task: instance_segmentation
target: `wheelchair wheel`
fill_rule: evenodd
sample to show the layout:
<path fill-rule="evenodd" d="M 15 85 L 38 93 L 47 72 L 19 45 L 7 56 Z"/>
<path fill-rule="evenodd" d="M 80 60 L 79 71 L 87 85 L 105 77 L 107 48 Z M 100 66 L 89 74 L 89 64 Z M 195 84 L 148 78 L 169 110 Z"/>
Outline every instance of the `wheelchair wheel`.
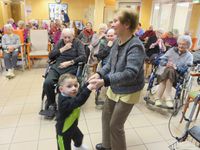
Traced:
<path fill-rule="evenodd" d="M 182 104 L 180 105 L 183 105 L 185 99 L 187 98 L 188 94 L 190 91 L 192 87 L 192 77 L 190 76 L 189 75 L 188 79 L 185 80 L 182 86 L 181 99 Z"/>

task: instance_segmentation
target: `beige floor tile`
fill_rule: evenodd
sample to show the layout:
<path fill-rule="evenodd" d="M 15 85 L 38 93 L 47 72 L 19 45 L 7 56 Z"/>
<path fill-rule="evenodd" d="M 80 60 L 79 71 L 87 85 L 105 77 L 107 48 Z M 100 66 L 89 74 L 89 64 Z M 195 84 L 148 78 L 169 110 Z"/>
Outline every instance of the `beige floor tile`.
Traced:
<path fill-rule="evenodd" d="M 46 140 L 40 140 L 38 146 L 38 150 L 56 150 L 57 148 L 57 146 L 56 139 L 50 139 Z"/>
<path fill-rule="evenodd" d="M 144 114 L 147 119 L 154 125 L 164 124 L 168 123 L 169 116 L 166 116 L 161 114 L 157 112 L 152 113 Z"/>
<path fill-rule="evenodd" d="M 102 128 L 102 124 L 100 119 L 87 119 L 86 122 L 88 127 L 89 133 L 96 133 L 101 132 Z"/>
<path fill-rule="evenodd" d="M 4 129 L 0 129 L 0 144 L 9 144 L 10 143 L 15 131 L 15 128 L 6 128 Z"/>
<path fill-rule="evenodd" d="M 0 145 L 0 150 L 9 150 L 9 145 Z"/>
<path fill-rule="evenodd" d="M 140 145 L 143 144 L 142 140 L 141 139 L 138 135 L 134 129 L 127 129 L 129 130 L 125 130 L 126 139 L 127 147 L 136 145 Z"/>
<path fill-rule="evenodd" d="M 130 113 L 130 115 L 133 115 L 142 114 L 142 113 L 137 106 L 138 105 L 135 105 Z"/>
<path fill-rule="evenodd" d="M 97 119 L 95 118 L 101 119 L 102 110 L 99 110 L 94 107 L 86 107 L 88 108 L 84 108 L 82 109 L 84 113 L 86 120 L 87 120 L 90 119 L 88 120 L 93 119 Z"/>
<path fill-rule="evenodd" d="M 156 129 L 162 137 L 166 140 L 168 140 L 173 139 L 169 131 L 168 124 L 163 124 L 165 125 L 159 125 L 155 126 Z M 181 135 L 177 133 L 178 131 L 176 130 L 178 129 L 173 126 L 171 126 L 172 133 L 176 136 Z"/>
<path fill-rule="evenodd" d="M 0 97 L 0 107 L 4 106 L 6 104 L 7 100 L 7 98 L 3 97 L 5 98 Z"/>
<path fill-rule="evenodd" d="M 7 103 L 6 101 L 5 106 L 16 105 L 22 105 L 26 102 L 27 98 L 27 96 L 21 96 L 23 95 L 19 96 L 15 96 L 8 98 Z"/>
<path fill-rule="evenodd" d="M 16 130 L 13 140 L 14 144 L 16 142 L 20 142 L 33 141 L 38 140 L 39 134 L 39 127 L 38 125 L 36 126 L 31 126 L 17 127 Z"/>
<path fill-rule="evenodd" d="M 56 139 L 56 133 L 55 124 L 44 124 L 46 125 L 41 125 L 40 130 L 40 137 L 39 138 L 43 140 L 46 139 Z"/>
<path fill-rule="evenodd" d="M 7 116 L 8 115 L 4 116 L 2 114 L 0 117 L 0 128 L 5 128 L 16 127 L 20 117 L 19 115 Z"/>
<path fill-rule="evenodd" d="M 82 120 L 78 122 L 78 126 L 83 134 L 88 134 L 89 133 L 87 125 L 85 120 Z"/>
<path fill-rule="evenodd" d="M 38 89 L 38 87 L 34 89 L 31 87 L 31 89 L 28 94 L 31 95 L 41 95 L 42 93 L 42 86 L 40 87 Z"/>
<path fill-rule="evenodd" d="M 97 150 L 95 148 L 96 144 L 101 143 L 102 143 L 102 136 L 101 132 L 98 133 L 90 134 L 90 137 L 92 145 L 94 150 Z"/>
<path fill-rule="evenodd" d="M 132 115 L 128 117 L 128 119 L 132 127 L 137 128 L 135 127 L 139 127 L 152 126 L 151 122 L 142 114 L 138 114 L 136 115 Z"/>
<path fill-rule="evenodd" d="M 11 144 L 10 149 L 11 150 L 37 150 L 37 142 L 36 141 L 34 142 L 29 142 L 19 143 L 15 143 Z"/>
<path fill-rule="evenodd" d="M 163 141 L 164 142 L 158 142 L 146 144 L 144 145 L 146 146 L 148 150 L 161 150 L 159 149 L 165 150 L 169 150 L 168 145 L 167 143 Z"/>
<path fill-rule="evenodd" d="M 23 107 L 23 105 L 8 105 L 10 106 L 5 106 L 2 111 L 1 114 L 2 115 L 17 115 L 21 114 Z"/>
<path fill-rule="evenodd" d="M 18 126 L 25 126 L 29 125 L 30 126 L 35 125 L 39 125 L 40 123 L 40 116 L 39 115 L 31 114 L 25 114 L 21 115 L 21 116 L 19 120 Z"/>
<path fill-rule="evenodd" d="M 40 115 L 38 114 L 41 108 L 40 103 L 36 103 L 34 104 L 25 104 L 23 110 L 22 109 L 22 114 L 31 114 Z"/>
<path fill-rule="evenodd" d="M 27 91 L 23 91 L 22 89 L 20 90 L 15 90 L 17 91 L 13 90 L 12 93 L 13 94 L 8 97 L 12 99 L 14 97 L 18 97 L 22 96 L 23 97 L 27 96 L 28 92 Z"/>
<path fill-rule="evenodd" d="M 142 139 L 143 143 L 149 143 L 162 141 L 164 140 L 160 135 L 158 132 L 159 131 L 156 131 L 154 127 L 144 127 L 140 128 L 135 128 L 136 131 L 140 138 Z"/>
<path fill-rule="evenodd" d="M 37 94 L 39 95 L 29 95 L 28 93 L 27 100 L 25 103 L 28 104 L 33 104 L 33 103 L 37 104 L 41 104 L 41 95 Z"/>
<path fill-rule="evenodd" d="M 139 146 L 135 146 L 127 147 L 127 150 L 147 150 L 147 148 L 143 145 L 137 145 Z"/>

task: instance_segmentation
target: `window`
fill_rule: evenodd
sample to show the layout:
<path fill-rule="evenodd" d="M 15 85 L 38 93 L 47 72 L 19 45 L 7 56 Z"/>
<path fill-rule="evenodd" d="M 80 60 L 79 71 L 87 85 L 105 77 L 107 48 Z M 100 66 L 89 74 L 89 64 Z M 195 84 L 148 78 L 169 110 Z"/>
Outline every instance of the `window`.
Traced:
<path fill-rule="evenodd" d="M 174 20 L 173 29 L 178 30 L 179 32 L 179 34 L 183 34 L 185 32 L 186 28 L 187 21 L 189 9 L 189 4 L 188 2 L 186 3 L 178 3 L 176 4 L 176 8 Z"/>
<path fill-rule="evenodd" d="M 175 31 L 179 33 L 179 34 L 183 34 L 188 28 L 189 22 L 191 11 L 191 3 L 187 2 L 172 2 L 174 1 L 162 2 L 154 1 L 153 6 L 152 16 L 151 23 L 154 27 L 154 29 L 158 29 L 161 28 L 165 30 L 166 31 Z"/>
<path fill-rule="evenodd" d="M 156 3 L 153 8 L 153 14 L 152 15 L 153 19 L 151 24 L 152 24 L 154 28 L 158 29 L 159 28 L 159 24 L 158 19 L 159 21 L 159 15 L 160 7 L 159 3 Z"/>
<path fill-rule="evenodd" d="M 171 12 L 172 8 L 172 4 L 165 3 L 167 4 L 164 3 L 162 4 L 161 5 L 160 22 L 159 20 L 160 23 L 159 28 L 161 28 L 165 30 L 166 31 L 168 31 L 170 27 Z"/>

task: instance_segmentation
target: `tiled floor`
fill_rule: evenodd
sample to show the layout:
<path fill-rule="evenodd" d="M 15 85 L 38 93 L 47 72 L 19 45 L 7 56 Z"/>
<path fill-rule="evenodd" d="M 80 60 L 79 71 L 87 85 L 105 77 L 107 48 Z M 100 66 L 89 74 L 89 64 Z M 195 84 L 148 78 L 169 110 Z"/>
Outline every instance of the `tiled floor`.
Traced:
<path fill-rule="evenodd" d="M 16 78 L 9 80 L 4 77 L 5 72 L 0 74 L 0 150 L 55 150 L 57 149 L 56 145 L 55 130 L 54 126 L 56 122 L 43 119 L 38 113 L 40 111 L 41 97 L 41 92 L 43 80 L 42 75 L 44 71 L 44 68 L 34 68 L 25 72 L 17 71 Z M 161 150 L 168 150 L 168 146 L 174 141 L 168 130 L 168 122 L 171 112 L 152 107 L 145 104 L 141 97 L 140 103 L 135 106 L 134 107 L 125 125 L 127 146 L 128 146 L 128 150 Z M 89 146 L 90 150 L 94 150 L 95 144 L 101 142 L 101 110 L 96 110 L 94 102 L 94 92 L 89 99 L 82 109 L 79 125 L 84 134 L 84 143 Z M 178 116 L 172 119 L 173 134 L 180 135 L 185 123 L 179 125 L 180 113 Z"/>

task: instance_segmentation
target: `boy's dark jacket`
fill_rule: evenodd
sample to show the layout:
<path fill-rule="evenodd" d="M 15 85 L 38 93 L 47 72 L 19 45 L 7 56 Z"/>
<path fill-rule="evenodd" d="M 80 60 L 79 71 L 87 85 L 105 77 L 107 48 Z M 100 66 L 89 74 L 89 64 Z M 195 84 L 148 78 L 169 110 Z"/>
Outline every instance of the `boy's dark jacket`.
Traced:
<path fill-rule="evenodd" d="M 62 133 L 63 126 L 66 118 L 71 114 L 73 110 L 79 107 L 85 103 L 89 96 L 91 92 L 86 86 L 88 86 L 85 84 L 80 90 L 76 97 L 64 96 L 61 94 L 59 94 L 58 101 L 58 105 L 57 120 L 56 127 L 57 133 L 61 135 Z M 76 119 L 76 120 L 72 126 L 77 126 L 78 124 L 78 119 Z"/>

